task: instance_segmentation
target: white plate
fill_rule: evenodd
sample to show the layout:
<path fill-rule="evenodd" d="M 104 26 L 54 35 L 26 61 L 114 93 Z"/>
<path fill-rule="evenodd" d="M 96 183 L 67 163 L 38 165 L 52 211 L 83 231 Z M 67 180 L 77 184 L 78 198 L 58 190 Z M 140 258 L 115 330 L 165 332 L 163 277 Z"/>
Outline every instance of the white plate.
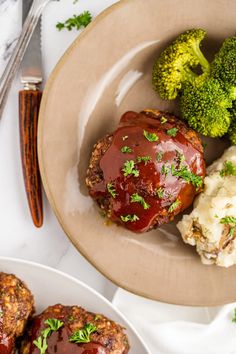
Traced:
<path fill-rule="evenodd" d="M 98 293 L 80 281 L 66 274 L 46 266 L 31 262 L 22 260 L 2 257 L 0 257 L 0 271 L 8 273 L 13 273 L 27 284 L 33 294 L 35 299 L 36 311 L 39 312 L 43 311 L 47 307 L 59 303 L 66 305 L 79 305 L 92 312 L 98 312 L 117 322 L 125 327 L 131 347 L 129 354 L 151 354 L 140 337 L 129 322 L 125 318 L 111 303 Z"/>

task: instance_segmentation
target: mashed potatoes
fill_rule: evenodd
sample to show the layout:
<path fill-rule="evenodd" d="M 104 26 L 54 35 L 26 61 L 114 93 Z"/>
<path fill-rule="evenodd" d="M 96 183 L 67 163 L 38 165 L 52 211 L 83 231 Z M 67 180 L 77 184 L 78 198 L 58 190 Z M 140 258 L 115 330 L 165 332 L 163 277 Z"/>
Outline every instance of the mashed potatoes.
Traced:
<path fill-rule="evenodd" d="M 216 264 L 220 266 L 228 267 L 236 263 L 236 146 L 232 146 L 224 153 L 222 157 L 209 166 L 207 172 L 207 176 L 204 181 L 205 185 L 204 191 L 195 199 L 193 212 L 188 215 L 184 215 L 182 221 L 179 222 L 177 226 L 181 234 L 184 241 L 190 245 L 195 246 L 204 264 Z"/>

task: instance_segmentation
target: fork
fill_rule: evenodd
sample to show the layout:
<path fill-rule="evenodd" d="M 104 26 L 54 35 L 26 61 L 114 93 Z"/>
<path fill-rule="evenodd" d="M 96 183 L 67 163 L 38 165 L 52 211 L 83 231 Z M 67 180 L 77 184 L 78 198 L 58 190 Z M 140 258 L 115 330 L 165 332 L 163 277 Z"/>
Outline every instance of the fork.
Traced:
<path fill-rule="evenodd" d="M 49 2 L 51 0 L 34 0 L 28 15 L 23 26 L 21 34 L 18 40 L 10 60 L 6 67 L 0 80 L 0 119 L 3 113 L 6 102 L 11 86 L 12 82 L 17 71 L 23 58 L 26 49 L 40 17 L 44 8 Z"/>

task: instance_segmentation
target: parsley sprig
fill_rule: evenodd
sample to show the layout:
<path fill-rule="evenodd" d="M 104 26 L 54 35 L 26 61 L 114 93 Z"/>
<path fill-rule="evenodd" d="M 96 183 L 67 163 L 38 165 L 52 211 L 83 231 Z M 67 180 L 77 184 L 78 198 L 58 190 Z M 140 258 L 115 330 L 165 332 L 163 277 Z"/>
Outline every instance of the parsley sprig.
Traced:
<path fill-rule="evenodd" d="M 139 220 L 139 217 L 137 215 L 133 214 L 134 215 L 129 214 L 125 216 L 123 216 L 121 215 L 120 217 L 123 222 L 134 222 Z"/>
<path fill-rule="evenodd" d="M 162 160 L 164 153 L 165 152 L 159 151 L 156 156 L 156 160 L 159 162 Z"/>
<path fill-rule="evenodd" d="M 78 15 L 74 15 L 73 17 L 69 18 L 64 22 L 58 22 L 56 26 L 56 27 L 60 32 L 62 29 L 66 29 L 70 31 L 74 28 L 78 30 L 82 28 L 82 27 L 85 28 L 92 20 L 92 16 L 90 12 L 88 11 L 84 11 L 84 12 Z"/>
<path fill-rule="evenodd" d="M 159 199 L 163 199 L 164 197 L 164 189 L 161 187 L 159 187 L 156 191 L 156 193 L 159 198 Z"/>
<path fill-rule="evenodd" d="M 93 333 L 97 331 L 97 327 L 95 326 L 91 323 L 87 323 L 83 328 L 77 331 L 70 336 L 69 339 L 70 342 L 73 342 L 77 344 L 82 343 L 88 343 L 91 341 L 90 336 Z"/>
<path fill-rule="evenodd" d="M 150 142 L 155 142 L 159 140 L 159 138 L 155 133 L 149 132 L 145 130 L 143 132 L 144 137 Z"/>
<path fill-rule="evenodd" d="M 40 350 L 40 354 L 45 354 L 48 347 L 47 340 L 47 338 L 51 335 L 53 331 L 56 331 L 64 325 L 65 324 L 61 321 L 57 319 L 53 318 L 50 318 L 43 322 L 49 326 L 47 327 L 41 331 L 41 335 L 35 340 L 34 339 L 33 344 Z"/>
<path fill-rule="evenodd" d="M 136 202 L 141 204 L 145 210 L 150 208 L 150 205 L 149 204 L 145 202 L 144 198 L 137 193 L 135 193 L 131 195 L 131 201 L 132 203 Z"/>
<path fill-rule="evenodd" d="M 130 147 L 126 146 L 125 146 L 121 148 L 121 152 L 124 153 L 131 153 L 132 151 L 132 149 Z"/>
<path fill-rule="evenodd" d="M 163 163 L 161 170 L 161 174 L 167 176 L 169 173 L 171 169 L 170 168 L 170 167 L 164 164 Z"/>
<path fill-rule="evenodd" d="M 107 189 L 108 191 L 114 199 L 115 199 L 117 195 L 115 187 L 113 182 L 109 182 L 108 184 L 107 182 Z"/>
<path fill-rule="evenodd" d="M 166 133 L 168 133 L 166 134 L 172 137 L 176 137 L 178 130 L 178 128 L 174 128 L 176 127 L 169 129 L 168 129 Z"/>
<path fill-rule="evenodd" d="M 178 208 L 180 206 L 181 202 L 179 199 L 176 199 L 170 206 L 168 210 L 168 212 L 172 213 L 172 212 Z"/>
<path fill-rule="evenodd" d="M 234 312 L 232 320 L 232 322 L 236 323 L 236 308 L 234 308 Z"/>
<path fill-rule="evenodd" d="M 235 163 L 234 165 L 232 161 L 225 161 L 223 167 L 224 168 L 220 171 L 220 175 L 221 177 L 230 176 L 236 176 L 236 165 Z"/>
<path fill-rule="evenodd" d="M 163 115 L 160 120 L 161 122 L 161 124 L 163 124 L 167 122 L 167 120 Z"/>
<path fill-rule="evenodd" d="M 232 216 L 227 216 L 223 218 L 221 218 L 220 223 L 222 224 L 226 224 L 230 226 L 230 236 L 233 236 L 235 232 L 236 228 L 236 217 Z"/>
<path fill-rule="evenodd" d="M 135 167 L 135 162 L 132 160 L 127 160 L 124 164 L 124 166 L 122 170 L 124 172 L 124 176 L 135 175 L 133 176 L 137 177 L 139 176 L 139 172 Z"/>
<path fill-rule="evenodd" d="M 202 177 L 195 174 L 188 170 L 187 166 L 183 166 L 179 169 L 175 169 L 175 167 L 173 164 L 171 167 L 171 172 L 173 176 L 178 177 L 183 179 L 188 183 L 192 183 L 193 185 L 197 190 L 202 186 L 203 182 L 203 181 Z"/>
<path fill-rule="evenodd" d="M 145 165 L 148 165 L 146 164 L 152 160 L 151 156 L 138 156 L 137 158 L 137 162 L 144 162 Z"/>

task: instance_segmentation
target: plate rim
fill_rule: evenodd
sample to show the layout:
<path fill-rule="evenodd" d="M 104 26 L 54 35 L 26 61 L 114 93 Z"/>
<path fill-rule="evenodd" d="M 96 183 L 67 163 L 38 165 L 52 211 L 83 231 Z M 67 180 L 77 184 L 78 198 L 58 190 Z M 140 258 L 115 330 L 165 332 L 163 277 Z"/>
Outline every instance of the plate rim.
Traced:
<path fill-rule="evenodd" d="M 91 287 L 79 279 L 67 273 L 47 265 L 33 261 L 23 259 L 19 258 L 11 257 L 0 256 L 0 267 L 1 265 L 1 261 L 5 261 L 17 264 L 21 264 L 34 267 L 49 272 L 59 275 L 59 276 L 67 279 L 77 284 L 93 294 L 96 298 L 97 297 L 105 303 L 110 309 L 118 314 L 122 319 L 125 323 L 127 323 L 134 334 L 139 340 L 148 354 L 151 354 L 151 352 L 147 345 L 143 339 L 134 327 L 126 317 L 115 305 L 96 290 Z M 24 279 L 21 280 L 24 281 Z"/>
<path fill-rule="evenodd" d="M 180 301 L 171 300 L 164 297 L 157 297 L 150 295 L 139 289 L 135 289 L 131 287 L 126 283 L 116 279 L 109 273 L 107 273 L 106 269 L 100 269 L 94 261 L 80 245 L 79 239 L 77 239 L 77 245 L 71 236 L 69 231 L 63 220 L 57 207 L 48 183 L 47 180 L 43 155 L 42 148 L 44 116 L 48 99 L 49 92 L 57 75 L 71 53 L 74 49 L 98 23 L 108 16 L 111 12 L 135 0 L 120 0 L 102 11 L 93 21 L 73 42 L 59 60 L 50 75 L 46 83 L 42 98 L 39 115 L 38 128 L 38 141 L 37 146 L 40 172 L 43 185 L 48 201 L 62 229 L 69 240 L 73 244 L 76 249 L 95 269 L 109 280 L 119 287 L 133 294 L 152 300 L 175 305 L 192 306 L 196 307 L 209 306 L 221 306 L 224 304 L 231 303 L 232 300 L 217 301 L 212 302 L 206 304 L 192 301 L 185 302 L 184 300 Z"/>

